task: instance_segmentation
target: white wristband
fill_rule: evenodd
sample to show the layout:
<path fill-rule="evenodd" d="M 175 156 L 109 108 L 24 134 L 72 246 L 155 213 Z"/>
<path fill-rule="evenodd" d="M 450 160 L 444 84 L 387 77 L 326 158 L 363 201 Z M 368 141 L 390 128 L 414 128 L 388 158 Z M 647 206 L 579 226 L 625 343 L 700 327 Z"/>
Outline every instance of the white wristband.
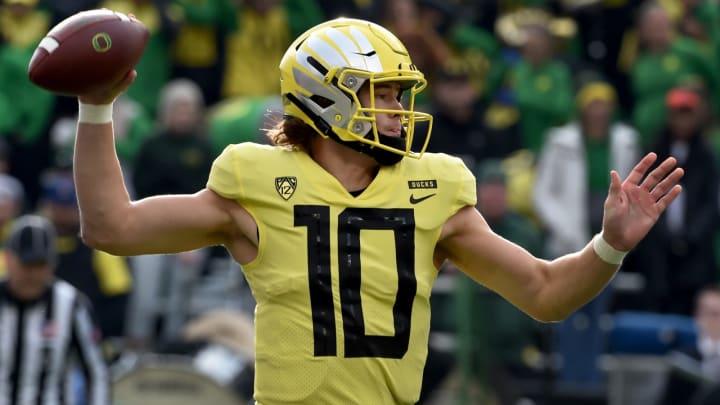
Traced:
<path fill-rule="evenodd" d="M 601 231 L 600 233 L 595 236 L 593 240 L 593 248 L 596 254 L 604 261 L 610 264 L 617 265 L 621 264 L 623 260 L 627 253 L 626 251 L 621 251 L 614 248 L 609 244 L 605 240 Z"/>
<path fill-rule="evenodd" d="M 90 104 L 86 104 L 79 102 L 78 121 L 80 123 L 103 124 L 112 122 L 113 103 L 100 105 Z"/>

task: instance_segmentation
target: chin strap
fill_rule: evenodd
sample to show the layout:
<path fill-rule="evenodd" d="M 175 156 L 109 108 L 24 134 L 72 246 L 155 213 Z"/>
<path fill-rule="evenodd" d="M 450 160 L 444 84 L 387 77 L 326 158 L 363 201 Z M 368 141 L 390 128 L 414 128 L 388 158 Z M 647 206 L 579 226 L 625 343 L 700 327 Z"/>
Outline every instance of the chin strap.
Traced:
<path fill-rule="evenodd" d="M 399 162 L 404 156 L 381 148 L 378 148 L 366 143 L 357 141 L 344 141 L 334 132 L 329 124 L 297 99 L 293 94 L 288 93 L 284 96 L 296 106 L 312 120 L 316 128 L 322 133 L 334 141 L 373 158 L 382 166 L 386 166 L 393 165 Z M 401 149 L 405 147 L 404 140 L 406 132 L 403 127 L 401 137 L 393 137 L 381 134 L 378 134 L 380 143 L 397 149 Z M 372 130 L 365 137 L 367 138 L 371 136 Z"/>
<path fill-rule="evenodd" d="M 364 150 L 357 149 L 361 152 L 371 156 L 381 165 L 386 166 L 393 165 L 401 161 L 404 156 L 400 154 L 396 153 L 361 142 L 350 142 L 357 145 Z M 381 134 L 378 134 L 379 142 L 384 145 L 398 149 L 403 149 L 405 146 L 405 140 L 406 133 L 404 129 L 402 129 L 401 137 L 394 137 Z M 366 135 L 366 138 L 372 137 L 372 131 Z"/>

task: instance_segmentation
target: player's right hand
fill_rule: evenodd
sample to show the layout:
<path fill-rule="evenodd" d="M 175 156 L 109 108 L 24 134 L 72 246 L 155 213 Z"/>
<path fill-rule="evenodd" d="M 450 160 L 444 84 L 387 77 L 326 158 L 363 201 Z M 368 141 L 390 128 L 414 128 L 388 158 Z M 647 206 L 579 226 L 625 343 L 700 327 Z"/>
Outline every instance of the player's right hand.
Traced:
<path fill-rule="evenodd" d="M 84 104 L 94 104 L 98 105 L 111 103 L 131 85 L 137 76 L 137 71 L 133 69 L 126 74 L 119 82 L 106 89 L 88 94 L 79 95 L 78 97 L 80 102 Z"/>

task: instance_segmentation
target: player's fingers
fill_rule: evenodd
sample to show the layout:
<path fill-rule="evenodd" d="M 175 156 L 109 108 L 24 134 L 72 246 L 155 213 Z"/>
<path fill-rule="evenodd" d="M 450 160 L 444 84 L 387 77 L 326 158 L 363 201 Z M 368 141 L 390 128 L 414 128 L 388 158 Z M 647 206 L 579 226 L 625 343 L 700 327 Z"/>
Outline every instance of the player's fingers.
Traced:
<path fill-rule="evenodd" d="M 114 98 L 126 91 L 133 82 L 137 76 L 137 72 L 133 69 L 124 76 L 121 81 L 116 84 L 108 93 Z"/>
<path fill-rule="evenodd" d="M 639 184 L 641 180 L 645 175 L 647 171 L 655 161 L 657 158 L 657 154 L 651 152 L 646 155 L 637 163 L 628 176 L 625 181 L 631 184 L 635 185 Z"/>
<path fill-rule="evenodd" d="M 137 76 L 137 70 L 133 69 L 127 73 L 120 84 L 119 87 L 122 91 L 124 91 L 133 83 Z"/>
<path fill-rule="evenodd" d="M 91 104 L 105 104 L 113 102 L 119 95 L 127 90 L 127 89 L 133 82 L 137 76 L 137 72 L 133 69 L 126 74 L 121 80 L 110 88 L 97 93 L 80 95 L 79 98 L 81 102 Z"/>
<path fill-rule="evenodd" d="M 674 157 L 670 157 L 666 159 L 645 178 L 640 186 L 645 190 L 650 191 L 659 183 L 676 167 L 677 163 L 676 159 Z"/>
<path fill-rule="evenodd" d="M 652 197 L 656 200 L 660 199 L 663 196 L 677 184 L 679 180 L 683 177 L 685 171 L 681 168 L 676 168 L 652 189 L 651 193 Z"/>
<path fill-rule="evenodd" d="M 675 184 L 672 189 L 661 198 L 657 203 L 661 213 L 675 200 L 682 191 L 682 186 Z"/>
<path fill-rule="evenodd" d="M 615 196 L 619 195 L 622 189 L 622 186 L 620 177 L 617 171 L 613 170 L 610 172 L 611 182 L 610 180 L 609 196 Z"/>

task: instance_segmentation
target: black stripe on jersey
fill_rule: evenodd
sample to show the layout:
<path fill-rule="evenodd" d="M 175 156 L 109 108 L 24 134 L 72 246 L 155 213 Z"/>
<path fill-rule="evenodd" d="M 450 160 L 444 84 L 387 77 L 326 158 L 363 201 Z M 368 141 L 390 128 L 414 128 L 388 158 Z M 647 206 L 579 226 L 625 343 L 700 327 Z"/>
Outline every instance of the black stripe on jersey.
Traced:
<path fill-rule="evenodd" d="M 15 404 L 19 403 L 19 395 L 21 386 L 20 381 L 22 375 L 21 370 L 21 366 L 24 349 L 25 321 L 25 314 L 24 305 L 17 308 L 17 316 L 15 340 L 14 344 L 15 348 L 15 355 L 10 373 L 11 394 L 10 395 L 11 404 Z"/>
<path fill-rule="evenodd" d="M 88 400 L 88 404 L 106 404 L 109 400 L 109 394 L 107 384 L 107 377 L 105 367 L 105 362 L 98 344 L 94 341 L 99 337 L 95 336 L 99 332 L 97 329 L 90 303 L 85 296 L 77 296 L 75 309 L 73 312 L 73 345 L 78 354 L 78 358 L 82 372 L 85 378 Z"/>
<path fill-rule="evenodd" d="M 66 393 L 69 382 L 68 381 L 70 373 L 65 367 L 61 370 L 62 375 L 60 379 L 58 394 L 58 400 L 60 404 L 65 405 L 67 402 L 67 397 Z"/>
<path fill-rule="evenodd" d="M 82 348 L 83 344 L 81 341 L 81 335 L 82 333 L 79 322 L 77 318 L 78 313 L 81 309 L 79 299 L 77 296 L 73 306 L 71 321 L 72 326 L 71 329 L 71 342 L 70 344 L 75 350 L 79 364 L 81 370 L 85 381 L 88 386 L 88 388 L 91 381 L 89 369 L 89 360 L 86 353 Z"/>
<path fill-rule="evenodd" d="M 48 375 L 49 369 L 52 365 L 52 347 L 46 344 L 47 333 L 52 333 L 54 337 L 57 332 L 58 326 L 53 323 L 54 314 L 55 288 L 50 288 L 48 292 L 49 295 L 47 301 L 43 322 L 43 343 L 41 343 L 41 351 L 39 360 L 41 369 L 39 380 L 37 395 L 37 405 L 43 405 L 43 398 L 47 384 Z M 50 331 L 46 329 L 50 327 L 54 329 Z"/>
<path fill-rule="evenodd" d="M 4 281 L 0 281 L 0 309 L 6 304 L 7 299 L 6 295 L 7 281 L 3 280 Z M 3 327 L 8 327 L 14 330 L 14 327 L 10 327 L 4 323 L 8 322 L 2 315 L 0 312 L 0 332 Z M 3 353 L 0 349 L 0 365 L 5 364 L 3 363 L 8 360 L 3 359 Z M 1 337 L 0 339 L 0 343 L 2 343 Z M 0 399 L 2 398 L 0 395 Z"/>

